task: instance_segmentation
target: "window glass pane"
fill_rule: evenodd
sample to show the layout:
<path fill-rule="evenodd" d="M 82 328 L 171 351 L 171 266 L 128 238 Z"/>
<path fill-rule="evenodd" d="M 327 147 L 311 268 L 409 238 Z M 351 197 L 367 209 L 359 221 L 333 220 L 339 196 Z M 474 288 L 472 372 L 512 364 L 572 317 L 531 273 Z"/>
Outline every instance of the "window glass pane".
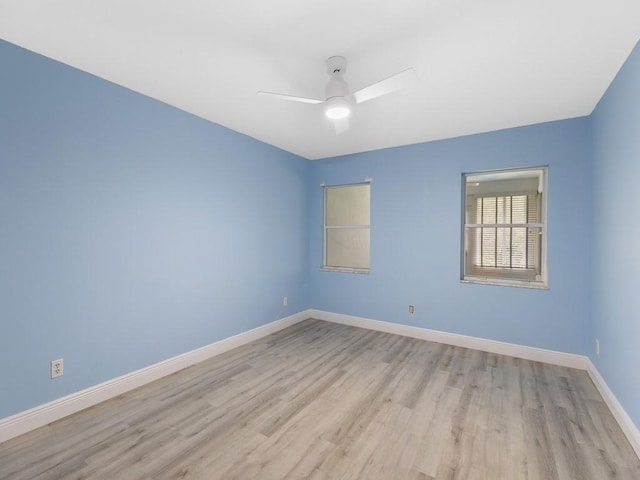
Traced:
<path fill-rule="evenodd" d="M 481 257 L 480 262 L 478 266 L 485 266 L 496 267 L 496 228 L 482 228 L 482 238 Z"/>
<path fill-rule="evenodd" d="M 511 268 L 511 228 L 496 228 L 496 259 L 495 266 L 498 267 Z"/>
<path fill-rule="evenodd" d="M 482 250 L 482 228 L 473 228 L 471 234 L 467 236 L 473 243 L 469 249 L 470 252 L 472 252 L 472 256 L 470 260 L 474 266 L 481 266 Z"/>
<path fill-rule="evenodd" d="M 463 240 L 463 280 L 468 274 L 472 281 L 492 283 L 489 279 L 498 279 L 546 283 L 543 265 L 543 252 L 545 237 L 544 221 L 542 208 L 545 183 L 545 168 L 536 168 L 525 170 L 508 170 L 464 175 L 465 201 L 465 220 Z M 532 227 L 531 224 L 543 224 L 539 227 Z"/>
<path fill-rule="evenodd" d="M 370 228 L 330 228 L 326 230 L 326 266 L 331 267 L 356 268 L 369 269 L 369 256 Z"/>
<path fill-rule="evenodd" d="M 516 224 L 522 224 L 527 223 L 527 196 L 522 195 L 510 197 L 512 198 L 512 219 L 511 223 Z"/>
<path fill-rule="evenodd" d="M 541 228 L 535 227 L 467 227 L 465 237 L 469 243 L 468 255 L 471 255 L 471 263 L 477 267 L 488 267 L 539 270 L 539 264 L 541 237 Z"/>
<path fill-rule="evenodd" d="M 497 197 L 485 197 L 481 198 L 482 204 L 482 217 L 480 223 L 487 224 L 493 224 L 497 223 L 496 221 L 497 205 Z"/>
<path fill-rule="evenodd" d="M 497 197 L 497 224 L 506 224 L 510 223 L 511 211 L 511 197 Z"/>
<path fill-rule="evenodd" d="M 527 268 L 531 268 L 536 270 L 539 275 L 540 272 L 540 262 L 542 246 L 542 228 L 527 228 Z"/>
<path fill-rule="evenodd" d="M 540 199 L 540 195 L 536 194 L 527 196 L 527 223 L 540 223 L 540 215 L 539 211 Z"/>
<path fill-rule="evenodd" d="M 469 216 L 467 219 L 467 223 L 476 224 L 481 223 L 482 213 L 482 199 L 480 198 L 475 199 L 475 208 L 473 208 L 473 204 L 474 198 L 472 197 L 467 197 L 467 201 L 470 206 L 467 210 Z"/>
<path fill-rule="evenodd" d="M 369 225 L 370 221 L 370 185 L 351 185 L 342 187 L 328 187 L 326 190 L 326 226 L 347 225 Z"/>
<path fill-rule="evenodd" d="M 511 253 L 512 268 L 527 268 L 527 228 L 513 228 L 511 229 Z"/>

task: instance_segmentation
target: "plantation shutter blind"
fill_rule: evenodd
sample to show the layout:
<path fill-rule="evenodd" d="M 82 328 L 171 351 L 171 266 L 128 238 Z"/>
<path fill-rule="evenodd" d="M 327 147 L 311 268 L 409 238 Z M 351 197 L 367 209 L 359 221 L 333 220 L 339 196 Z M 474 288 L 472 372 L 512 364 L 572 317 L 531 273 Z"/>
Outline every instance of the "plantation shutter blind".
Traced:
<path fill-rule="evenodd" d="M 467 195 L 466 204 L 465 234 L 467 238 L 469 248 L 467 252 L 467 272 L 473 275 L 510 277 L 525 280 L 535 280 L 540 273 L 541 243 L 541 194 L 538 190 L 538 179 L 520 179 L 516 182 L 508 180 L 487 182 L 472 189 L 472 193 Z"/>

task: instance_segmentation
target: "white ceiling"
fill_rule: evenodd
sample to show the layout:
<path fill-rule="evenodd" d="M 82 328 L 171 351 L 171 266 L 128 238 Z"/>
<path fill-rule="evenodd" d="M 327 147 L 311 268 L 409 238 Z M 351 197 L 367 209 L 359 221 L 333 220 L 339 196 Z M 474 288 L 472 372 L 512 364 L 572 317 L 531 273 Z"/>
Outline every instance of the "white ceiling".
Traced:
<path fill-rule="evenodd" d="M 326 0 L 318 1 L 286 0 L 0 0 L 0 38 L 109 80 L 255 138 L 310 159 L 314 159 L 457 136 L 590 114 L 640 37 L 640 0 Z M 325 58 L 339 54 L 348 58 L 346 79 L 353 91 L 412 66 L 421 80 L 416 86 L 358 105 L 350 130 L 338 136 L 318 105 L 300 104 L 255 96 L 258 89 L 323 99 L 326 82 Z"/>

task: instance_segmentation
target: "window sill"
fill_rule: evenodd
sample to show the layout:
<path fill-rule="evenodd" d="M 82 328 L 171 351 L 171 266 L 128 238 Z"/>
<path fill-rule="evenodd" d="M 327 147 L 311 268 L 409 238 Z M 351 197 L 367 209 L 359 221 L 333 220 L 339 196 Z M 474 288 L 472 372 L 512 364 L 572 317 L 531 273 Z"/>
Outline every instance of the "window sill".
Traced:
<path fill-rule="evenodd" d="M 461 279 L 461 283 L 479 284 L 490 285 L 525 288 L 546 290 L 549 289 L 547 282 L 537 281 L 530 281 L 510 279 L 505 279 L 486 277 L 481 277 L 467 276 Z"/>
<path fill-rule="evenodd" d="M 370 269 L 359 269 L 343 267 L 325 267 L 320 268 L 321 271 L 328 272 L 345 273 L 358 274 L 367 275 L 370 273 Z"/>

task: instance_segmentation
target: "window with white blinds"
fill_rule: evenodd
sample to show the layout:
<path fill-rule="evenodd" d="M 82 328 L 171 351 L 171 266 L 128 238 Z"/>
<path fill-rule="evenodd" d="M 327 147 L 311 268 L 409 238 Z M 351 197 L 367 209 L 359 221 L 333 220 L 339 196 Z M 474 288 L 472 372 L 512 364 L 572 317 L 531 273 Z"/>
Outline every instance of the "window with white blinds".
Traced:
<path fill-rule="evenodd" d="M 544 260 L 546 235 L 544 216 L 546 168 L 469 174 L 465 174 L 463 184 L 465 192 L 463 263 L 462 279 L 468 281 L 540 287 L 546 287 L 546 269 Z"/>
<path fill-rule="evenodd" d="M 324 254 L 323 269 L 341 271 L 361 273 L 368 273 L 370 265 L 370 184 L 355 184 L 336 186 L 324 187 Z"/>

